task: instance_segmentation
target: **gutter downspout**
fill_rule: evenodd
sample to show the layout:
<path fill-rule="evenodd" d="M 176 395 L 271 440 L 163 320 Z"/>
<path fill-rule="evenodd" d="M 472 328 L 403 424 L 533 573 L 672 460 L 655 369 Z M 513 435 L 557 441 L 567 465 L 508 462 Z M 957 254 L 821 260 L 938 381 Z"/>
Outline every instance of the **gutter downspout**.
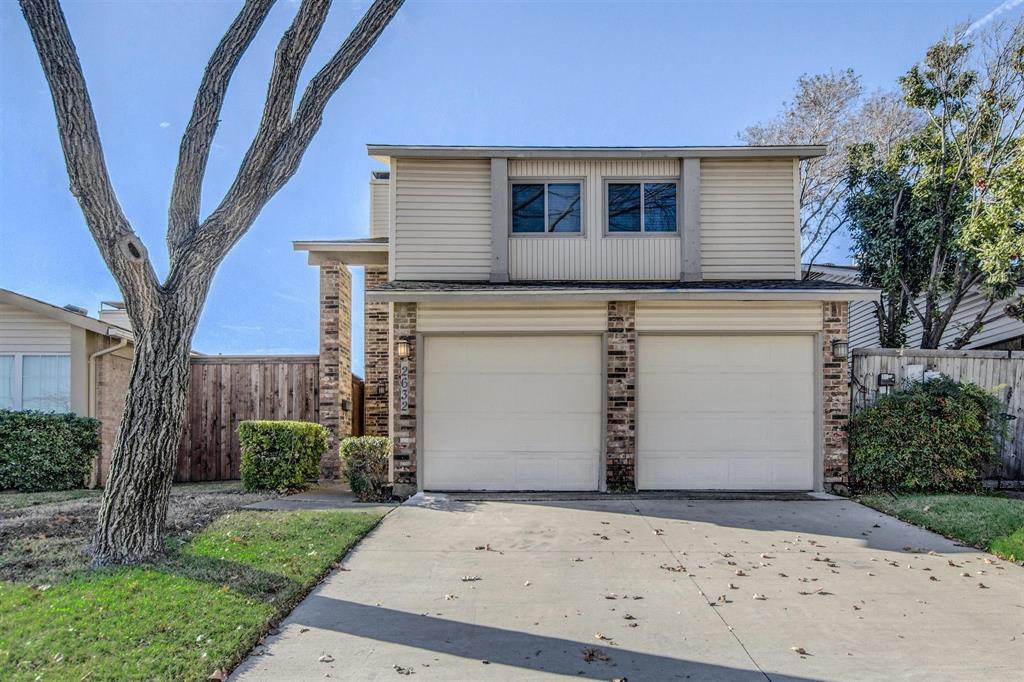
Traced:
<path fill-rule="evenodd" d="M 96 377 L 96 367 L 95 360 L 100 357 L 109 354 L 126 347 L 130 339 L 115 333 L 113 329 L 108 329 L 108 336 L 119 336 L 119 343 L 90 354 L 87 361 L 88 369 L 87 393 L 88 397 L 87 416 L 94 419 L 97 409 L 97 404 L 95 391 Z M 89 483 L 91 488 L 97 487 L 99 482 L 100 464 L 98 460 L 94 465 Z"/>

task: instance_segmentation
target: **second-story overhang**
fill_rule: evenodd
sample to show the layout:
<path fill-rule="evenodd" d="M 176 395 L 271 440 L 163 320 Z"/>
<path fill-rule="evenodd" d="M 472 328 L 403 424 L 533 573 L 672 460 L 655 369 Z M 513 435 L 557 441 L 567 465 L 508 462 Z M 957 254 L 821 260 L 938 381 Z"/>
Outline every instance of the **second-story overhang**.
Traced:
<path fill-rule="evenodd" d="M 391 158 L 448 158 L 452 159 L 525 158 L 623 159 L 636 158 L 791 158 L 806 159 L 824 156 L 827 150 L 823 145 L 707 146 L 596 147 L 592 146 L 463 146 L 367 144 L 368 155 L 384 163 L 389 163 Z"/>
<path fill-rule="evenodd" d="M 388 265 L 388 238 L 374 238 L 343 240 L 302 240 L 293 242 L 293 250 L 308 252 L 308 261 L 310 265 L 320 265 L 326 262 L 338 262 L 350 265 Z"/>
<path fill-rule="evenodd" d="M 516 282 L 395 280 L 366 291 L 366 297 L 369 302 L 518 303 L 537 303 L 563 301 L 713 300 L 776 301 L 878 301 L 882 292 L 878 289 L 818 280 L 757 280 L 685 281 L 528 281 Z"/>

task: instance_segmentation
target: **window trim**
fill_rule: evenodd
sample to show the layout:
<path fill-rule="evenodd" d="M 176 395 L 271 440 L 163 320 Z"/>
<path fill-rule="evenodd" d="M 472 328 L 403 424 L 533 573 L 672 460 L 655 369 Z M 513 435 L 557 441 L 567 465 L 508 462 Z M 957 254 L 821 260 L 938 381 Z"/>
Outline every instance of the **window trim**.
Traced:
<path fill-rule="evenodd" d="M 587 185 L 585 177 L 551 176 L 523 177 L 517 176 L 508 178 L 508 205 L 507 209 L 508 217 L 508 238 L 545 238 L 568 239 L 585 239 L 588 233 L 587 196 Z M 544 196 L 544 212 L 545 228 L 547 219 L 548 195 L 547 184 L 578 183 L 580 187 L 580 232 L 513 232 L 513 186 L 525 184 L 541 184 L 545 185 Z"/>
<path fill-rule="evenodd" d="M 13 389 L 12 393 L 13 403 L 11 410 L 16 411 L 24 410 L 23 400 L 24 384 L 23 380 L 24 372 L 23 364 L 25 356 L 69 357 L 68 412 L 57 412 L 57 414 L 74 414 L 72 406 L 71 375 L 73 371 L 70 366 L 73 361 L 73 353 L 60 351 L 41 352 L 37 351 L 0 351 L 0 357 L 10 356 L 14 358 L 12 375 L 13 383 Z"/>
<path fill-rule="evenodd" d="M 681 237 L 682 231 L 682 180 L 680 176 L 639 176 L 637 177 L 604 177 L 602 191 L 602 218 L 603 236 L 610 238 L 654 238 Z M 610 232 L 608 222 L 608 184 L 640 184 L 641 210 L 640 232 Z M 645 226 L 645 216 L 643 184 L 674 184 L 676 188 L 676 223 L 674 231 L 646 231 Z"/>

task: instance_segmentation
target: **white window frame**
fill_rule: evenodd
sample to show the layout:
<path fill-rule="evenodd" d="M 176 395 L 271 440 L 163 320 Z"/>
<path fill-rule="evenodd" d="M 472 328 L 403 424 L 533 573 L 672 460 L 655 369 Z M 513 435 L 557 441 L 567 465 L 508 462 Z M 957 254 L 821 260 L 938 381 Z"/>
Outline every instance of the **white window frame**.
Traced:
<path fill-rule="evenodd" d="M 626 238 L 645 237 L 677 237 L 681 235 L 682 205 L 682 185 L 681 178 L 676 176 L 667 177 L 608 177 L 603 179 L 602 203 L 603 223 L 603 236 L 614 238 L 622 237 Z M 640 230 L 636 232 L 609 232 L 608 207 L 608 188 L 609 184 L 640 184 Z M 644 184 L 674 184 L 676 188 L 676 218 L 675 231 L 647 231 L 645 222 Z"/>
<path fill-rule="evenodd" d="M 510 238 L 586 238 L 587 230 L 587 195 L 586 178 L 582 177 L 517 177 L 508 179 L 508 234 Z M 547 232 L 548 206 L 548 188 L 549 184 L 580 184 L 580 230 L 576 232 Z M 545 232 L 513 232 L 513 186 L 527 184 L 540 184 L 544 186 L 544 212 Z"/>
<path fill-rule="evenodd" d="M 0 351 L 0 356 L 14 356 L 13 369 L 13 405 L 10 409 L 14 411 L 19 411 L 23 409 L 23 364 L 25 356 L 68 357 L 70 363 L 71 353 L 64 352 L 6 351 Z M 68 404 L 68 413 L 72 413 L 71 404 L 71 378 L 69 374 L 68 381 L 69 385 Z"/>

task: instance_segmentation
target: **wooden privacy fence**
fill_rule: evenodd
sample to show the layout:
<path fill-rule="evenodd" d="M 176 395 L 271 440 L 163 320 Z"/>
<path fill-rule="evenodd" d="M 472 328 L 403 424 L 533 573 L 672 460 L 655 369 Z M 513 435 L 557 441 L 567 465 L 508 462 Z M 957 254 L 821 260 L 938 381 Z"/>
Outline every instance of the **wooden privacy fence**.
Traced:
<path fill-rule="evenodd" d="M 1008 420 L 1008 433 L 1001 445 L 1001 463 L 988 473 L 988 477 L 1018 481 L 1024 479 L 1024 351 L 951 351 L 908 349 L 853 349 L 852 354 L 852 409 L 856 411 L 872 404 L 879 393 L 878 375 L 882 373 L 895 373 L 897 386 L 901 385 L 908 374 L 908 366 L 915 370 L 936 371 L 958 381 L 971 382 L 990 390 L 1002 401 L 1005 413 L 1015 418 Z"/>
<path fill-rule="evenodd" d="M 240 449 L 237 430 L 239 422 L 249 419 L 262 419 L 318 421 L 318 355 L 299 356 L 222 356 L 194 357 L 191 362 L 191 380 L 186 423 L 177 461 L 176 481 L 204 481 L 240 478 Z"/>

